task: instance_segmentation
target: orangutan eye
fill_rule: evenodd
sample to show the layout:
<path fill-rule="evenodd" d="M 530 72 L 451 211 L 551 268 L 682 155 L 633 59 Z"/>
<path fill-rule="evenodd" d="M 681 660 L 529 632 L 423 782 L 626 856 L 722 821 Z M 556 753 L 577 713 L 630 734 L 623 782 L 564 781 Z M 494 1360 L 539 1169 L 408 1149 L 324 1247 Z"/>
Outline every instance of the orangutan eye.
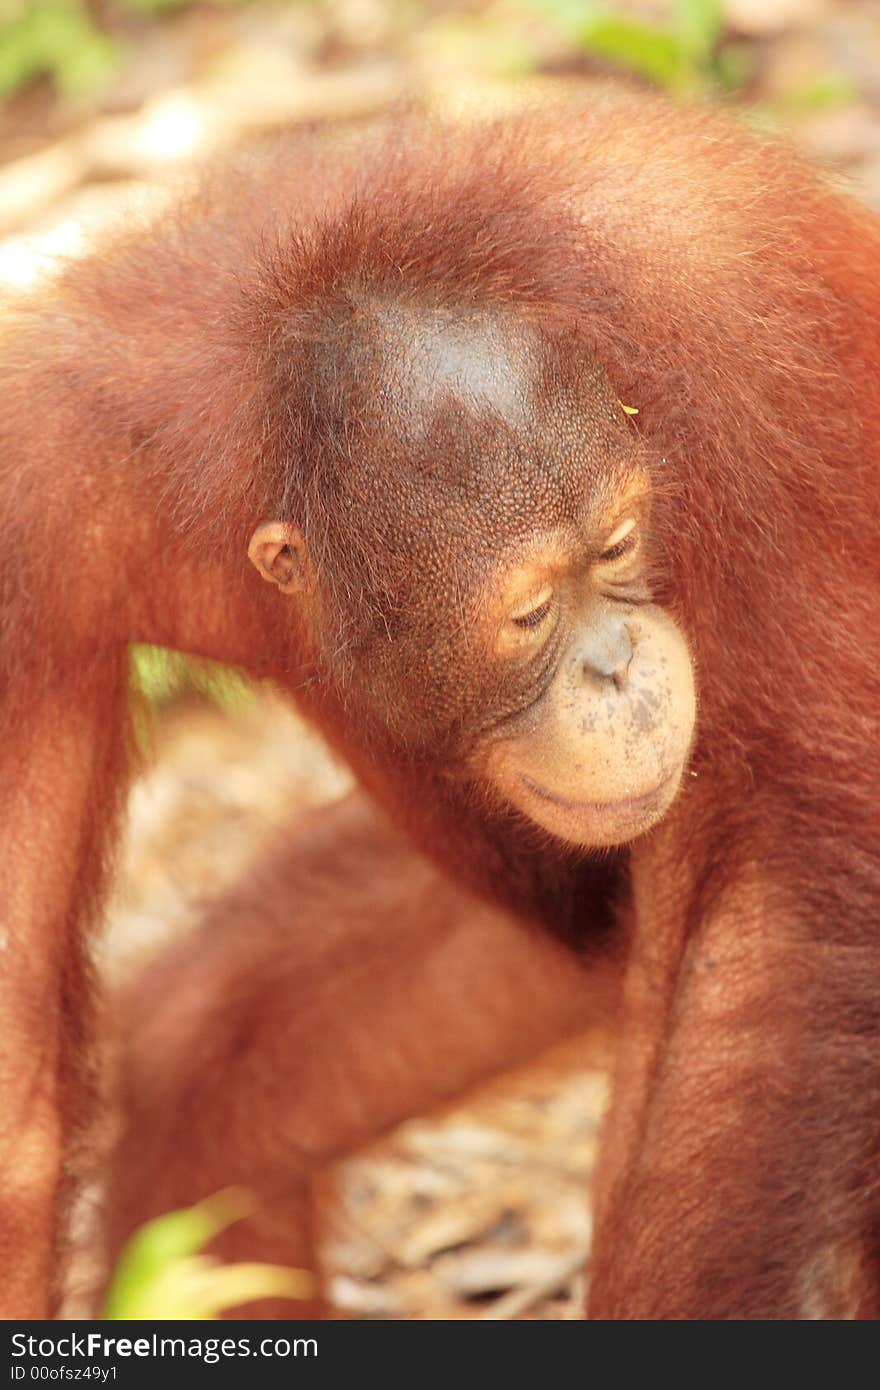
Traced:
<path fill-rule="evenodd" d="M 528 614 L 517 617 L 512 620 L 516 626 L 523 629 L 527 629 L 537 627 L 546 617 L 549 612 L 550 604 L 548 601 Z"/>
<path fill-rule="evenodd" d="M 638 543 L 638 532 L 635 518 L 629 518 L 611 534 L 598 558 L 602 562 L 614 562 L 635 549 Z"/>
<path fill-rule="evenodd" d="M 528 603 L 512 614 L 510 619 L 515 627 L 525 630 L 535 628 L 541 624 L 549 614 L 552 605 L 553 591 L 548 585 L 537 594 L 530 598 Z"/>

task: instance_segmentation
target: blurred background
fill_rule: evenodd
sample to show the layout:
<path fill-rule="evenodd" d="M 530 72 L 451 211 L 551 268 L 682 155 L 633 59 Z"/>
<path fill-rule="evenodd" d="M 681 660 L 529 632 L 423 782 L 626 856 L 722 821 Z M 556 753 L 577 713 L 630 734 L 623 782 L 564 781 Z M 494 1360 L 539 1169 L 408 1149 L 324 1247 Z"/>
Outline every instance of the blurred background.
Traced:
<path fill-rule="evenodd" d="M 168 198 L 168 174 L 216 150 L 282 124 L 371 122 L 403 98 L 447 117 L 504 111 L 619 72 L 638 82 L 729 106 L 745 120 L 791 138 L 809 159 L 880 210 L 880 0 L 434 0 L 216 0 L 0 0 L 0 297 L 27 291 L 67 256 L 82 254 L 100 231 L 132 213 L 146 218 Z M 606 1039 L 590 1035 L 472 1097 L 441 1117 L 411 1123 L 331 1174 L 325 1192 L 323 1252 L 338 1316 L 409 1318 L 578 1318 L 590 1238 L 589 1182 L 605 1088 Z M 129 828 L 102 957 L 111 978 L 129 971 L 171 933 L 184 931 L 198 919 L 201 900 L 238 876 L 277 826 L 303 806 L 336 798 L 349 787 L 349 776 L 272 693 L 250 689 L 234 672 L 204 669 L 153 648 L 132 655 L 145 769 L 132 795 Z"/>
<path fill-rule="evenodd" d="M 225 0 L 205 5 L 176 0 L 0 0 L 0 285 L 26 283 L 36 272 L 32 250 L 54 255 L 78 250 L 89 227 L 113 215 L 121 197 L 137 203 L 162 171 L 256 131 L 291 122 L 363 122 L 404 97 L 440 113 L 501 109 L 615 71 L 681 94 L 734 104 L 753 122 L 788 131 L 809 156 L 847 179 L 868 201 L 880 206 L 880 0 L 462 0 Z"/>

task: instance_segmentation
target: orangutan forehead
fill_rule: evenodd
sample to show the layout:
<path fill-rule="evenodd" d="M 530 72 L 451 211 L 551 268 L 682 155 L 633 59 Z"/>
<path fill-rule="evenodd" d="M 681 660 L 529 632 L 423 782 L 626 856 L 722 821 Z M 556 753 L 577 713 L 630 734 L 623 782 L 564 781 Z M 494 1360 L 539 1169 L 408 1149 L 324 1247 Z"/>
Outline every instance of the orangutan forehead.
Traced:
<path fill-rule="evenodd" d="M 383 365 L 382 375 L 390 407 L 394 411 L 404 403 L 408 409 L 410 426 L 428 425 L 436 410 L 455 400 L 477 412 L 493 414 L 515 429 L 527 425 L 536 366 L 534 334 L 522 325 L 499 314 L 460 309 L 432 309 L 389 306 L 378 311 L 376 319 Z"/>
<path fill-rule="evenodd" d="M 336 479 L 342 505 L 351 507 L 361 529 L 377 527 L 372 550 L 424 556 L 426 573 L 432 547 L 447 555 L 452 528 L 460 537 L 457 550 L 472 569 L 471 549 L 488 557 L 536 530 L 585 524 L 603 496 L 633 464 L 633 441 L 624 413 L 600 366 L 577 340 L 555 341 L 509 311 L 373 302 L 359 302 L 348 324 L 339 376 L 349 376 L 357 393 L 351 446 Z M 389 480 L 385 491 L 376 490 L 377 469 Z"/>

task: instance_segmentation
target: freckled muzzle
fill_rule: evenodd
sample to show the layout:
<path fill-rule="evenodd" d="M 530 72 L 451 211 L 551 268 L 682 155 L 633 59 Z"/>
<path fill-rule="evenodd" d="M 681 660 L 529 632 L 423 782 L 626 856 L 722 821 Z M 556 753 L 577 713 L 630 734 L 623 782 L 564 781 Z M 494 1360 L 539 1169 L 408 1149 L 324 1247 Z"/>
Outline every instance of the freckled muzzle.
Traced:
<path fill-rule="evenodd" d="M 501 794 L 534 822 L 555 836 L 587 847 L 625 843 L 660 820 L 676 795 L 692 742 L 696 712 L 693 670 L 686 643 L 673 621 L 659 609 L 647 606 L 635 609 L 609 604 L 589 628 L 575 635 L 527 734 L 518 734 L 494 747 L 489 758 L 489 773 Z"/>

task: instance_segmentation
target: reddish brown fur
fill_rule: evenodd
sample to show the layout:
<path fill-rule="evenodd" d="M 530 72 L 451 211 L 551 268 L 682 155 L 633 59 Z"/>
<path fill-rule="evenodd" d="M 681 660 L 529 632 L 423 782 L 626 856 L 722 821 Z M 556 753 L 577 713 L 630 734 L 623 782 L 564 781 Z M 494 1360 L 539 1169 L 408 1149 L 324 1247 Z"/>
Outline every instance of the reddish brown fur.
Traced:
<path fill-rule="evenodd" d="M 256 1198 L 255 1216 L 235 1226 L 211 1248 L 228 1258 L 261 1259 L 314 1269 L 309 1181 L 314 1171 L 398 1122 L 458 1095 L 467 1085 L 525 1059 L 563 1036 L 613 1017 L 619 972 L 610 965 L 588 971 L 562 945 L 450 884 L 359 796 L 304 818 L 242 883 L 213 906 L 201 927 L 132 979 L 116 1003 L 121 1038 L 122 1138 L 111 1164 L 106 1216 L 110 1268 L 122 1244 L 139 1222 L 239 1182 Z M 248 1315 L 307 1316 L 311 1310 L 286 1303 L 247 1309 Z"/>
<path fill-rule="evenodd" d="M 583 110 L 474 133 L 409 130 L 328 162 L 322 150 L 285 142 L 224 171 L 150 237 L 134 235 L 76 269 L 3 328 L 0 479 L 7 530 L 0 589 L 4 842 L 0 864 L 10 943 L 0 994 L 7 1054 L 1 1075 L 6 1157 L 0 1260 L 8 1275 L 4 1312 L 36 1315 L 43 1309 L 62 1139 L 58 1116 L 79 1111 L 75 1038 L 87 996 L 80 960 L 83 926 L 96 914 L 125 771 L 124 643 L 150 639 L 234 662 L 288 685 L 422 846 L 480 885 L 580 940 L 587 893 L 608 891 L 589 865 L 458 805 L 443 778 L 413 755 L 393 761 L 369 720 L 354 738 L 343 664 L 335 692 L 316 682 L 303 627 L 247 569 L 246 536 L 263 515 L 295 510 L 329 543 L 338 522 L 323 491 L 332 462 L 322 420 L 310 415 L 310 368 L 342 287 L 365 277 L 374 293 L 498 305 L 549 334 L 574 334 L 599 360 L 621 399 L 639 408 L 635 427 L 659 474 L 665 598 L 695 652 L 701 701 L 696 776 L 660 829 L 614 860 L 609 874 L 629 880 L 638 912 L 624 997 L 623 1041 L 606 1147 L 591 1309 L 597 1316 L 798 1316 L 814 1271 L 842 1248 L 876 1260 L 878 1120 L 878 902 L 876 662 L 870 649 L 877 609 L 880 358 L 877 221 L 793 163 L 710 115 L 610 91 Z M 336 601 L 357 613 L 343 572 Z M 876 1310 L 876 1281 L 861 1295 L 861 1312 Z M 413 707 L 430 695 L 413 680 Z"/>

